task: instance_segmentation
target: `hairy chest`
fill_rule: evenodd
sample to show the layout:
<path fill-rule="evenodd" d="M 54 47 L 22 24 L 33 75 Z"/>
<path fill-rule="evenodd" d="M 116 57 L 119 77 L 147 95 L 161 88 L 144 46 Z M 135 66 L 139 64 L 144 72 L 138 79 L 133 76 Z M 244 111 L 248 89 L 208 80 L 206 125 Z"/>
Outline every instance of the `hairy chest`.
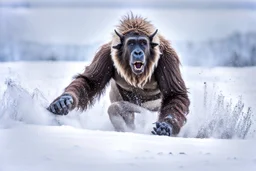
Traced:
<path fill-rule="evenodd" d="M 122 94 L 123 98 L 128 98 L 125 100 L 134 101 L 143 102 L 158 99 L 160 98 L 160 92 L 157 81 L 156 80 L 154 76 L 154 74 L 151 78 L 144 86 L 145 87 L 141 88 L 135 87 L 126 82 L 126 80 L 120 76 L 116 71 L 113 78 L 114 79 L 119 88 L 120 93 Z"/>

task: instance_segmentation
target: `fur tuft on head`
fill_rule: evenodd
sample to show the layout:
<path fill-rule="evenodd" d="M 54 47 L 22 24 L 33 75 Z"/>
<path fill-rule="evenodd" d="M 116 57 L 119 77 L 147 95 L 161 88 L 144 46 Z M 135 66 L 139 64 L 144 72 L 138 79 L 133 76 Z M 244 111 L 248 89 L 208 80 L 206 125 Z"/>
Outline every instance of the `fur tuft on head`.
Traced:
<path fill-rule="evenodd" d="M 120 36 L 118 36 L 115 32 L 113 35 L 111 47 L 111 56 L 114 63 L 114 65 L 117 71 L 127 82 L 135 87 L 143 88 L 146 83 L 150 80 L 155 68 L 156 68 L 161 54 L 159 46 L 155 46 L 153 49 L 153 58 L 150 58 L 150 59 L 143 74 L 139 75 L 135 75 L 131 70 L 129 67 L 125 67 L 123 63 L 120 60 L 120 50 L 116 48 L 112 48 L 114 47 L 121 44 Z M 140 34 L 141 35 L 145 35 L 150 37 L 151 35 L 155 33 L 156 29 L 147 19 L 140 16 L 136 16 L 132 13 L 129 15 L 123 16 L 121 20 L 119 25 L 117 25 L 117 32 L 123 35 L 125 35 L 131 33 L 131 32 Z M 155 44 L 159 44 L 160 46 L 160 37 L 158 33 L 156 33 L 151 41 Z"/>

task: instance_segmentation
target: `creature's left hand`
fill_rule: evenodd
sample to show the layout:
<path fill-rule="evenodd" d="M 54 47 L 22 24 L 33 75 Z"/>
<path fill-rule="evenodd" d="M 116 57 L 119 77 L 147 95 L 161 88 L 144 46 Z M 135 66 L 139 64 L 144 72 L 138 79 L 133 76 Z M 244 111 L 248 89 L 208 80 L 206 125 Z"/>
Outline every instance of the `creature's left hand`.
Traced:
<path fill-rule="evenodd" d="M 153 127 L 153 131 L 151 131 L 152 134 L 157 135 L 171 136 L 172 134 L 172 126 L 169 124 L 165 122 L 157 122 L 155 123 L 156 125 L 157 126 Z"/>

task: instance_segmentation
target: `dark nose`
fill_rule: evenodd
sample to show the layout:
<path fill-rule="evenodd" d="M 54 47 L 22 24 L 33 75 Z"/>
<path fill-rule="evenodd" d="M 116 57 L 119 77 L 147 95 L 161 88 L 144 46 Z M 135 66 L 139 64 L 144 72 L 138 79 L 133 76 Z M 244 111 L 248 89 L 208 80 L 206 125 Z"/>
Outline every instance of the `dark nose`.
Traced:
<path fill-rule="evenodd" d="M 134 49 L 133 56 L 134 58 L 138 60 L 142 60 L 140 59 L 143 58 L 143 51 L 141 50 L 136 49 L 135 51 Z"/>
<path fill-rule="evenodd" d="M 142 51 L 136 51 L 135 50 L 134 55 L 138 56 L 142 55 Z"/>

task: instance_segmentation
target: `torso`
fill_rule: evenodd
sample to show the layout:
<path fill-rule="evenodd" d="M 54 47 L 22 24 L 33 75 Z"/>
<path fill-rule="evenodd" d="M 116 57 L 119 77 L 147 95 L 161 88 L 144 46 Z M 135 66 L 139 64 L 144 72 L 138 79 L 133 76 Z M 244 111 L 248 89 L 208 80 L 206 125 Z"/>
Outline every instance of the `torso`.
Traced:
<path fill-rule="evenodd" d="M 125 101 L 128 101 L 132 103 L 136 104 L 140 106 L 143 106 L 151 110 L 153 110 L 150 108 L 154 108 L 154 110 L 160 106 L 159 102 L 161 98 L 161 93 L 158 87 L 158 85 L 154 75 L 152 76 L 150 81 L 144 85 L 143 89 L 135 87 L 129 84 L 128 84 L 116 71 L 113 78 L 114 82 L 112 82 L 111 87 L 112 91 L 118 90 L 117 91 L 119 92 L 119 96 L 122 96 L 120 97 L 112 97 L 112 100 L 110 101 L 118 101 L 121 99 Z M 153 106 L 148 102 L 153 102 L 151 101 L 155 101 L 159 104 L 154 104 L 154 106 Z M 145 106 L 146 103 L 150 104 L 150 106 Z M 117 93 L 116 91 L 115 95 Z"/>

